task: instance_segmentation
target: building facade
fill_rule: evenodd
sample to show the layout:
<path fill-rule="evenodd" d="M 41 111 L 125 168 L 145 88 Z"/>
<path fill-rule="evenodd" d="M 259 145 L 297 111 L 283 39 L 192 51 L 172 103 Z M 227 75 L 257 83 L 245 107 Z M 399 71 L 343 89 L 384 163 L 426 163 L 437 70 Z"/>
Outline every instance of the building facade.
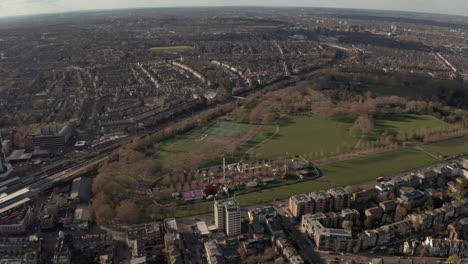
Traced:
<path fill-rule="evenodd" d="M 311 199 L 311 198 L 306 195 L 302 194 L 298 195 L 292 196 L 289 199 L 289 210 L 291 213 L 295 218 L 299 218 L 303 215 L 313 213 L 314 211 L 314 205 Z"/>
<path fill-rule="evenodd" d="M 214 212 L 215 224 L 219 231 L 224 231 L 228 236 L 241 234 L 241 219 L 240 208 L 237 202 L 233 199 L 225 199 L 227 200 L 215 201 L 214 206 Z"/>

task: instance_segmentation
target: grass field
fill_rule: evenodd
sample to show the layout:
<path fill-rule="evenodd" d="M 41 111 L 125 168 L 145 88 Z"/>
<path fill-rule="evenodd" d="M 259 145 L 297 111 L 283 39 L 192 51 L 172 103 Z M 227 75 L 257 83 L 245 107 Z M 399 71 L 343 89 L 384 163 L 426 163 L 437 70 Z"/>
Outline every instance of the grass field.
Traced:
<path fill-rule="evenodd" d="M 171 51 L 175 51 L 190 50 L 194 48 L 193 46 L 163 46 L 159 47 L 153 47 L 148 50 L 158 52 Z"/>
<path fill-rule="evenodd" d="M 328 164 L 320 167 L 324 176 L 316 180 L 302 182 L 295 184 L 264 190 L 257 192 L 238 196 L 238 201 L 244 206 L 275 200 L 286 199 L 291 195 L 311 192 L 335 187 L 355 184 L 372 180 L 381 176 L 388 176 L 403 171 L 423 166 L 438 161 L 435 158 L 421 151 L 414 149 L 406 148 L 355 159 Z"/>
<path fill-rule="evenodd" d="M 154 157 L 155 155 L 156 160 L 161 161 L 164 166 L 178 166 L 183 164 L 183 160 L 179 159 L 180 155 L 188 152 L 195 153 L 200 153 L 200 155 L 206 154 L 221 148 L 225 145 L 218 142 L 206 141 L 197 141 L 204 129 L 194 129 L 188 132 L 174 137 L 164 141 L 160 143 L 155 151 Z"/>
<path fill-rule="evenodd" d="M 249 125 L 245 124 L 238 123 L 225 121 L 218 121 L 209 127 L 204 133 L 209 135 L 224 136 L 230 136 L 242 134 L 244 132 L 248 129 Z"/>
<path fill-rule="evenodd" d="M 397 132 L 415 132 L 419 131 L 423 127 L 430 129 L 442 127 L 443 128 L 448 127 L 448 124 L 431 116 L 423 115 L 419 115 L 407 114 L 409 115 L 404 115 L 397 118 L 388 119 L 382 120 L 375 120 L 375 130 L 380 133 L 386 130 Z"/>
<path fill-rule="evenodd" d="M 389 176 L 404 171 L 424 166 L 439 161 L 424 152 L 411 148 L 405 148 L 392 151 L 355 159 L 328 164 L 320 167 L 323 173 L 323 177 L 315 180 L 300 182 L 279 187 L 261 190 L 251 193 L 235 196 L 241 206 L 247 206 L 277 200 L 287 199 L 291 195 L 306 193 L 342 186 L 355 184 L 373 180 L 378 177 L 383 176 Z M 187 208 L 181 209 L 176 212 L 176 217 L 181 217 L 196 214 L 207 213 L 212 212 L 212 202 L 197 205 L 196 208 Z"/>
<path fill-rule="evenodd" d="M 464 154 L 468 154 L 468 136 L 464 136 L 462 137 L 454 138 L 432 143 L 422 145 L 423 149 L 435 155 L 454 156 L 456 156 Z"/>
<path fill-rule="evenodd" d="M 214 140 L 207 138 L 203 140 L 199 140 L 202 134 L 205 134 L 219 136 L 226 136 L 241 135 L 249 129 L 250 125 L 237 123 L 233 122 L 219 121 L 208 127 L 203 127 L 194 129 L 166 140 L 159 143 L 155 150 L 153 151 L 153 155 L 158 162 L 159 160 L 164 167 L 179 166 L 184 165 L 184 156 L 188 153 L 195 153 L 201 155 L 208 155 L 220 150 L 231 142 L 233 140 L 229 138 L 224 139 L 218 138 Z"/>
<path fill-rule="evenodd" d="M 266 143 L 257 148 L 254 152 L 261 153 L 268 158 L 272 158 L 283 155 L 287 152 L 290 154 L 302 154 L 308 152 L 321 152 L 325 156 L 330 156 L 337 152 L 349 151 L 356 143 L 358 139 L 350 135 L 349 130 L 352 124 L 331 120 L 318 115 L 308 116 L 290 117 L 282 121 L 279 132 L 276 136 Z"/>

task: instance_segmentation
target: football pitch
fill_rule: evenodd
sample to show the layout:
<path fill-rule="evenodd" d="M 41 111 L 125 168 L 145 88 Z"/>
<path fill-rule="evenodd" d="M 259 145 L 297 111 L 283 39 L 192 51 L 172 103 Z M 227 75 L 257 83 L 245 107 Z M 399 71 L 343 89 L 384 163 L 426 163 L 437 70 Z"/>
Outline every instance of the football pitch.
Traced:
<path fill-rule="evenodd" d="M 233 122 L 223 121 L 217 121 L 217 122 L 210 126 L 204 133 L 209 135 L 222 136 L 226 137 L 228 136 L 239 135 L 243 133 L 249 126 L 248 124 L 242 124 Z"/>

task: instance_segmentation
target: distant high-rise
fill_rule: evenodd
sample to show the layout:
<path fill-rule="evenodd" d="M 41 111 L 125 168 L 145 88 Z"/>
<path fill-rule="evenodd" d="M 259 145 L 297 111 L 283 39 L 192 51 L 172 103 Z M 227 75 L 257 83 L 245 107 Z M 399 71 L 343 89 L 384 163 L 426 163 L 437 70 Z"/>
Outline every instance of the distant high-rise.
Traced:
<path fill-rule="evenodd" d="M 237 202 L 233 199 L 225 199 L 227 200 L 215 201 L 214 206 L 214 212 L 215 224 L 219 231 L 224 231 L 228 236 L 241 234 L 241 219 L 240 208 Z"/>

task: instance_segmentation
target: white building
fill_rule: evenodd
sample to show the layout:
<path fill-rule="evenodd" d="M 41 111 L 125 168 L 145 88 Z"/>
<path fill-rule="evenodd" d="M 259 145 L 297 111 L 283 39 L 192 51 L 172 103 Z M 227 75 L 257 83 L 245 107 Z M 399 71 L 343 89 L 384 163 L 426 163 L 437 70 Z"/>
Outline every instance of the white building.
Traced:
<path fill-rule="evenodd" d="M 226 199 L 228 200 L 215 201 L 214 206 L 214 212 L 215 224 L 219 231 L 224 231 L 228 236 L 241 234 L 241 219 L 240 208 L 237 202 L 233 199 Z"/>

